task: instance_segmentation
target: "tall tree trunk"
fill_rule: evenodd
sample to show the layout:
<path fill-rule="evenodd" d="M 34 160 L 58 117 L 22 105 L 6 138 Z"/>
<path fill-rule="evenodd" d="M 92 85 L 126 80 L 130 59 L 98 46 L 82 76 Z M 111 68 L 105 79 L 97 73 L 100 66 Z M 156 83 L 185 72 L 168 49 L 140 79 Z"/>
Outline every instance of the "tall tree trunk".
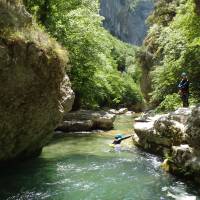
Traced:
<path fill-rule="evenodd" d="M 196 6 L 195 10 L 198 16 L 199 15 L 200 17 L 200 0 L 194 0 Z"/>

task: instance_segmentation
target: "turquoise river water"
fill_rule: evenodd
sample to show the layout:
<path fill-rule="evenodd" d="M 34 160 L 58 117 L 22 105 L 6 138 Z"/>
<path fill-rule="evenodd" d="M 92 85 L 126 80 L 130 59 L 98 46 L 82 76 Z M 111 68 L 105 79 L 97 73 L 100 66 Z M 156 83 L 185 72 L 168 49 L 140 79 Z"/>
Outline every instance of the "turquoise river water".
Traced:
<path fill-rule="evenodd" d="M 169 174 L 164 172 L 160 167 L 161 161 L 158 157 L 152 155 L 144 152 L 135 147 L 130 147 L 128 144 L 123 147 L 121 151 L 114 151 L 109 145 L 112 141 L 114 134 L 119 133 L 129 134 L 132 131 L 133 117 L 129 116 L 120 116 L 116 119 L 115 126 L 115 130 L 109 132 L 101 133 L 85 136 L 70 136 L 55 138 L 52 143 L 43 149 L 43 152 L 40 157 L 35 159 L 0 171 L 0 200 L 92 200 L 182 200 L 200 200 L 200 189 L 189 183 L 185 183 Z"/>

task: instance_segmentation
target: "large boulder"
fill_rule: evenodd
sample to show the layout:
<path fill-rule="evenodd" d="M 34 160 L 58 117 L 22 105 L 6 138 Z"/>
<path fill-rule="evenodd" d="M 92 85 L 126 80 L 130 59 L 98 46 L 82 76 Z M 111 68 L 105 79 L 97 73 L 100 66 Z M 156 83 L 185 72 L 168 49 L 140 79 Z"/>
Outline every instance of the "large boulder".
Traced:
<path fill-rule="evenodd" d="M 182 143 L 184 140 L 185 133 L 185 129 L 184 125 L 176 121 L 172 120 L 171 120 L 166 116 L 160 118 L 154 122 L 154 126 L 156 133 L 158 133 L 161 138 L 169 140 L 168 141 L 168 146 L 178 145 Z"/>
<path fill-rule="evenodd" d="M 172 153 L 170 158 L 168 162 L 169 164 L 170 171 L 175 174 L 179 174 L 185 177 L 191 178 L 192 179 L 198 183 L 200 183 L 200 106 L 196 106 L 195 108 L 191 109 L 185 109 L 188 111 L 187 122 L 185 123 L 186 129 L 186 141 L 188 144 L 181 145 L 172 147 Z M 185 121 L 184 119 L 183 124 Z"/>
<path fill-rule="evenodd" d="M 195 107 L 192 111 L 192 113 L 188 120 L 186 132 L 187 136 L 187 140 L 188 142 L 191 146 L 196 148 L 200 148 L 200 106 Z"/>
<path fill-rule="evenodd" d="M 186 124 L 190 116 L 191 116 L 192 110 L 191 108 L 180 108 L 176 110 L 177 111 L 172 112 L 169 114 L 169 118 L 175 121 L 177 121 L 183 124 Z"/>
<path fill-rule="evenodd" d="M 65 73 L 65 68 L 67 65 L 67 52 L 59 46 L 55 41 L 51 39 L 42 31 L 36 25 L 32 23 L 30 19 L 25 20 L 26 14 L 20 5 L 15 4 L 13 0 L 11 5 L 6 1 L 2 1 L 0 10 L 2 14 L 0 18 L 1 31 L 0 32 L 0 120 L 0 162 L 5 162 L 28 157 L 39 153 L 44 145 L 46 145 L 49 140 L 53 135 L 53 131 L 62 118 L 64 110 L 70 111 L 73 101 L 73 94 L 69 80 Z M 18 22 L 15 27 L 13 19 Z M 6 31 L 9 26 L 9 32 Z"/>
<path fill-rule="evenodd" d="M 70 121 L 64 121 L 58 125 L 58 127 L 54 130 L 57 132 L 73 132 L 88 131 L 92 131 L 93 129 L 94 124 L 92 120 L 74 120 L 74 119 Z"/>
<path fill-rule="evenodd" d="M 200 151 L 194 148 L 193 148 L 186 144 L 187 145 L 173 146 L 172 150 L 172 154 L 171 157 L 168 162 L 170 171 L 173 173 L 185 176 L 193 179 L 197 182 L 200 183 Z"/>
<path fill-rule="evenodd" d="M 134 137 L 137 145 L 149 151 L 157 154 L 161 154 L 165 159 L 164 163 L 162 165 L 164 169 L 173 173 L 177 175 L 180 175 L 194 180 L 195 182 L 200 183 L 200 106 L 196 106 L 195 108 L 181 108 L 171 113 L 164 115 L 151 117 L 144 115 L 135 123 L 135 130 L 136 136 Z"/>
<path fill-rule="evenodd" d="M 105 111 L 101 111 L 83 110 L 78 110 L 80 111 L 69 112 L 71 113 L 66 113 L 63 119 L 63 123 L 62 121 L 59 126 L 56 129 L 56 131 L 70 132 L 85 131 L 98 130 L 96 129 L 103 130 L 109 130 L 113 128 L 115 117 L 116 115 Z"/>
<path fill-rule="evenodd" d="M 184 127 L 181 123 L 169 119 L 168 115 L 157 115 L 153 117 L 149 117 L 148 120 L 144 121 L 139 121 L 134 124 L 134 130 L 138 138 L 137 144 L 141 147 L 149 151 L 163 155 L 169 152 L 170 151 L 172 146 L 181 144 L 184 140 Z"/>

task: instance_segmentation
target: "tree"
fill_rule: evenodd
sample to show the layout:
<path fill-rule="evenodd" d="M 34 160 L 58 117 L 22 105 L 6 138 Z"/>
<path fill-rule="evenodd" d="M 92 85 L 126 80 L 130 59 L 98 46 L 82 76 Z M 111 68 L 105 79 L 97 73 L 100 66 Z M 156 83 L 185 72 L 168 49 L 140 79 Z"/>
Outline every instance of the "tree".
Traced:
<path fill-rule="evenodd" d="M 45 26 L 46 30 L 64 46 L 68 49 L 71 67 L 71 71 L 66 73 L 69 74 L 73 89 L 76 95 L 75 104 L 75 108 L 84 107 L 115 106 L 128 102 L 130 103 L 130 99 L 124 98 L 124 94 L 129 92 L 133 97 L 132 102 L 141 102 L 141 96 L 136 83 L 137 79 L 133 72 L 130 68 L 135 68 L 134 61 L 134 56 L 135 48 L 118 40 L 112 36 L 103 28 L 102 23 L 103 18 L 99 14 L 99 0 L 58 0 L 44 1 L 35 0 L 33 1 L 27 1 L 26 5 L 31 12 L 35 14 L 36 18 Z M 127 72 L 126 76 L 118 70 L 122 65 Z M 129 83 L 135 86 L 133 87 L 128 87 Z M 131 58 L 133 61 L 129 62 Z"/>

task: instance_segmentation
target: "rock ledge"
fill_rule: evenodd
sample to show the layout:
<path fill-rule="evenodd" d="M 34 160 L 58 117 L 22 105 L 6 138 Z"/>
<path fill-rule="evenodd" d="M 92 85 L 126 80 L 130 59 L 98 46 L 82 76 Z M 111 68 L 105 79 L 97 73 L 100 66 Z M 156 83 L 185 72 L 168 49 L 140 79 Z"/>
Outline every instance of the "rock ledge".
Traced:
<path fill-rule="evenodd" d="M 200 106 L 189 108 L 180 108 L 174 112 L 163 115 L 156 115 L 152 117 L 148 117 L 137 119 L 134 128 L 136 136 L 135 143 L 140 147 L 150 152 L 161 155 L 165 158 L 165 166 L 167 162 L 169 171 L 175 174 L 194 179 L 196 182 L 200 183 Z"/>
<path fill-rule="evenodd" d="M 108 112 L 102 111 L 82 110 L 81 110 L 73 112 L 67 113 L 66 113 L 63 119 L 63 120 L 60 124 L 56 129 L 56 131 L 69 132 L 89 131 L 96 130 L 109 130 L 113 128 L 113 125 L 115 118 L 116 115 Z"/>

